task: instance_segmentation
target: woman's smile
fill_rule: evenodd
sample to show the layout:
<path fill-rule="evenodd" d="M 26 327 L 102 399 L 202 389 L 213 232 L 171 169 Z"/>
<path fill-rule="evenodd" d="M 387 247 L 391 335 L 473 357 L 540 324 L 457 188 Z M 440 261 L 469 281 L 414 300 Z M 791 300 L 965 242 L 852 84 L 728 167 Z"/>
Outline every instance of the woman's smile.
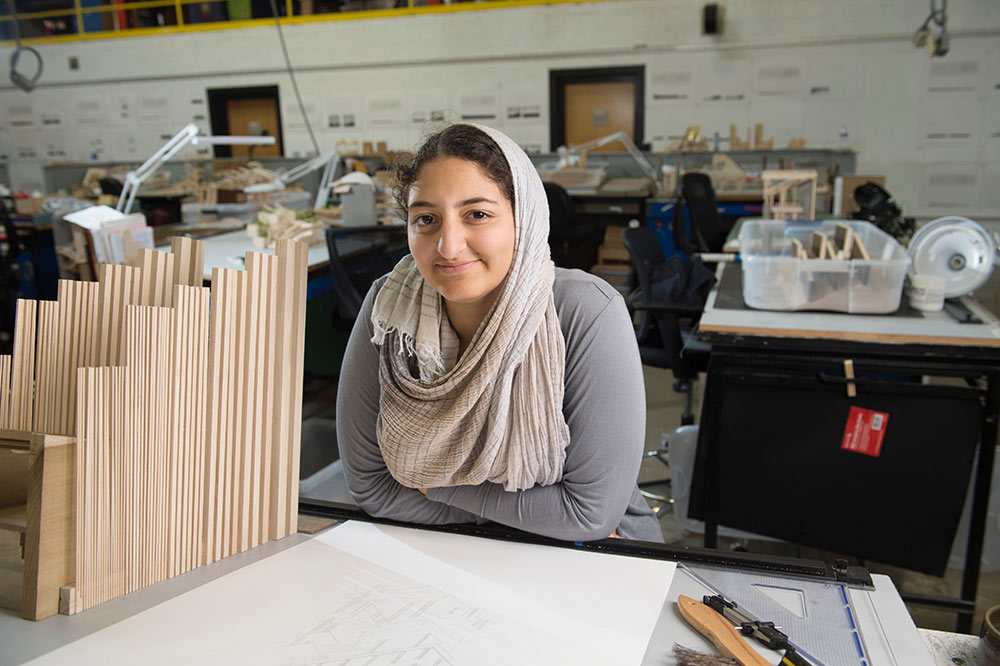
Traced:
<path fill-rule="evenodd" d="M 454 262 L 441 262 L 436 264 L 436 267 L 442 272 L 449 275 L 461 274 L 472 268 L 476 264 L 481 260 L 476 259 L 471 260 Z"/>

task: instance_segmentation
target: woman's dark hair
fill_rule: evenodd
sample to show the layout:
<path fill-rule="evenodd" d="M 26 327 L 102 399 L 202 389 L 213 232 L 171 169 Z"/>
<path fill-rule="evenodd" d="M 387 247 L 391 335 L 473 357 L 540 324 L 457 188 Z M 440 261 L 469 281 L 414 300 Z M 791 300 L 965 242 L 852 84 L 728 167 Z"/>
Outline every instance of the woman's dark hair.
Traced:
<path fill-rule="evenodd" d="M 482 130 L 467 124 L 455 124 L 447 127 L 431 135 L 422 145 L 412 159 L 398 159 L 393 166 L 394 195 L 396 204 L 401 215 L 405 220 L 408 208 L 408 197 L 410 188 L 417 178 L 419 170 L 428 163 L 441 157 L 452 157 L 470 161 L 478 165 L 485 175 L 491 179 L 505 195 L 513 210 L 515 201 L 513 178 L 508 162 L 497 143 Z"/>

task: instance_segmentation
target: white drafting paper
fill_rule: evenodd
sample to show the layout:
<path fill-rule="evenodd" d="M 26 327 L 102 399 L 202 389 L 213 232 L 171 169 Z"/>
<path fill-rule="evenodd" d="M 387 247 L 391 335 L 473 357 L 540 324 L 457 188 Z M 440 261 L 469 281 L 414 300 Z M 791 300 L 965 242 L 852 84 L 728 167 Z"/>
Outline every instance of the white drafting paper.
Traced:
<path fill-rule="evenodd" d="M 75 666 L 112 663 L 300 666 L 313 663 L 350 666 L 394 664 L 490 665 L 531 664 L 640 664 L 674 574 L 675 563 L 489 540 L 410 529 L 349 522 L 302 544 L 244 568 L 32 661 L 36 665 L 71 663 Z"/>
<path fill-rule="evenodd" d="M 115 222 L 125 217 L 125 215 L 115 209 L 105 205 L 98 205 L 86 208 L 64 216 L 65 220 L 87 229 L 98 229 L 110 222 Z"/>
<path fill-rule="evenodd" d="M 108 258 L 113 264 L 124 264 L 128 261 L 124 240 L 125 232 L 129 233 L 131 241 L 146 249 L 155 250 L 153 231 L 152 227 L 145 226 L 137 228 L 113 228 L 109 230 L 102 230 L 109 245 L 110 256 Z"/>

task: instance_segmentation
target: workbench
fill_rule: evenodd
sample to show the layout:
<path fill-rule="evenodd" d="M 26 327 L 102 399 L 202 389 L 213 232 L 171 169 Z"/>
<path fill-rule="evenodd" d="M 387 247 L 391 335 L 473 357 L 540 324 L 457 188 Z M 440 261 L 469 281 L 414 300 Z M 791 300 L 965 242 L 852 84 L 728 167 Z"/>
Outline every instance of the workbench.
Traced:
<path fill-rule="evenodd" d="M 689 515 L 706 521 L 705 546 L 715 547 L 718 524 L 938 575 L 942 574 L 972 476 L 974 486 L 960 600 L 912 599 L 958 611 L 960 632 L 970 632 L 984 538 L 1000 408 L 1000 321 L 970 298 L 961 298 L 940 312 L 920 313 L 904 305 L 892 315 L 853 315 L 829 312 L 781 312 L 752 310 L 743 303 L 741 265 L 721 264 L 697 331 L 699 338 L 711 344 Z M 859 452 L 848 447 L 854 413 L 872 415 L 871 429 L 883 428 L 871 448 Z M 781 482 L 759 484 L 763 472 Z M 845 361 L 851 361 L 856 382 L 849 379 Z"/>

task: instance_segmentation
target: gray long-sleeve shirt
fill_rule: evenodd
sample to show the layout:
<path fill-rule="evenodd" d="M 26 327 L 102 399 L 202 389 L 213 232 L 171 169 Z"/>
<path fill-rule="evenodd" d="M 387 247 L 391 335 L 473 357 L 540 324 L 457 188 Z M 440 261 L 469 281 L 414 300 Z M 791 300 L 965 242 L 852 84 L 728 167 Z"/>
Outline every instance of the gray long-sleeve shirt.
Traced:
<path fill-rule="evenodd" d="M 350 491 L 360 507 L 372 515 L 421 524 L 436 524 L 491 521 L 554 538 L 577 541 L 604 539 L 616 530 L 622 538 L 663 542 L 657 519 L 640 494 L 636 482 L 645 440 L 645 401 L 642 371 L 631 321 L 622 297 L 607 283 L 580 270 L 555 269 L 554 302 L 566 344 L 564 415 L 571 433 L 561 482 L 510 493 L 495 483 L 428 489 L 427 495 L 398 484 L 387 469 L 376 439 L 376 421 L 379 407 L 378 352 L 371 340 L 373 334 L 371 316 L 374 299 L 385 278 L 378 280 L 367 295 L 349 340 L 342 367 L 337 400 L 337 432 L 340 454 Z"/>

